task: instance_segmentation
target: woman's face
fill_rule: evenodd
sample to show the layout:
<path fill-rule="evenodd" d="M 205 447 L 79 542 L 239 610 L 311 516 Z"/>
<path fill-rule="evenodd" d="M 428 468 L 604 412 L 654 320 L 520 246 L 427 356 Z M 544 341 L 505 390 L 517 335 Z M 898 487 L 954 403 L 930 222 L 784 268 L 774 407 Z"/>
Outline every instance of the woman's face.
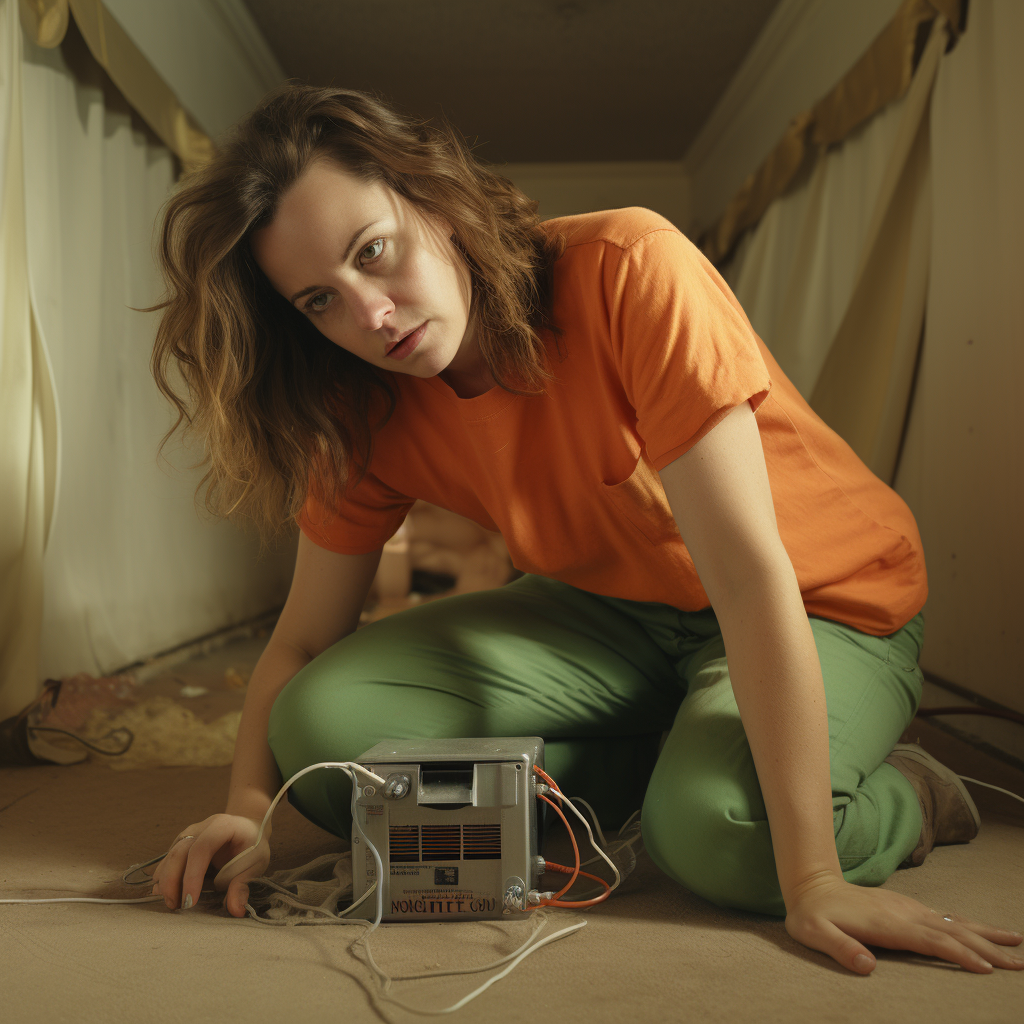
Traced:
<path fill-rule="evenodd" d="M 274 219 L 251 238 L 254 256 L 275 289 L 309 319 L 326 338 L 365 361 L 387 370 L 425 378 L 447 371 L 453 379 L 468 380 L 479 374 L 482 359 L 468 330 L 472 289 L 469 268 L 450 242 L 451 228 L 446 222 L 430 220 L 413 205 L 381 183 L 365 183 L 330 159 L 319 159 L 310 164 L 282 198 Z M 394 345 L 411 332 L 417 334 L 406 345 Z"/>

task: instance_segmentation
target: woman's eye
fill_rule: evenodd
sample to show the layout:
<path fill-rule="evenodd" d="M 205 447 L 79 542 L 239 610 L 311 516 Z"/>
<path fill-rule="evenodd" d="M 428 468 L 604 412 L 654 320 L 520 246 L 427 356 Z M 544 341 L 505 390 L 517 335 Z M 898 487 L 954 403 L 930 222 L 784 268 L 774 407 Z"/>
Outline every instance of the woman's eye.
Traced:
<path fill-rule="evenodd" d="M 305 308 L 307 312 L 317 313 L 323 311 L 327 306 L 332 296 L 326 293 L 319 293 L 309 300 Z M 320 300 L 327 300 L 322 304 L 318 304 Z"/>
<path fill-rule="evenodd" d="M 385 241 L 382 237 L 371 242 L 361 251 L 360 255 L 364 258 L 364 262 L 369 262 L 379 257 L 384 250 Z M 369 257 L 366 253 L 370 253 Z"/>
<path fill-rule="evenodd" d="M 379 259 L 386 247 L 386 242 L 384 238 L 379 238 L 374 240 L 361 250 L 360 255 L 363 263 L 373 262 Z M 311 314 L 323 312 L 329 305 L 333 297 L 330 293 L 319 293 L 311 298 L 304 307 L 304 311 Z"/>

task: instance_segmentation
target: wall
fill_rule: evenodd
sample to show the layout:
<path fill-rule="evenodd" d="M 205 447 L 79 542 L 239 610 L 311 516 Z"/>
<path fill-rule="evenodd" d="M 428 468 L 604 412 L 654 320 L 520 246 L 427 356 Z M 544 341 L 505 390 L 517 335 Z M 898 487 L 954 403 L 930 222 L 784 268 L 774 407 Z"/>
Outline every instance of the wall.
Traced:
<path fill-rule="evenodd" d="M 690 220 L 690 184 L 681 162 L 674 161 L 565 163 L 556 164 L 534 163 L 505 164 L 496 168 L 532 198 L 539 200 L 541 215 L 544 219 L 592 211 L 633 206 L 642 206 L 657 211 L 684 231 Z"/>
<path fill-rule="evenodd" d="M 241 117 L 267 92 L 285 79 L 283 73 L 241 0 L 175 0 L 174 4 L 140 0 L 105 0 L 108 8 L 206 131 L 215 137 Z M 683 230 L 690 217 L 688 182 L 680 161 L 638 162 L 508 164 L 496 168 L 539 201 L 543 218 L 635 205 L 656 209 Z"/>
<path fill-rule="evenodd" d="M 931 592 L 925 611 L 927 627 L 922 666 L 937 677 L 1023 713 L 1024 609 L 1021 581 L 1024 576 L 1024 441 L 1019 412 L 1020 381 L 1024 378 L 1024 233 L 1024 136 L 1019 128 L 1024 82 L 1018 47 L 1024 36 L 1024 6 L 1016 0 L 972 0 L 966 34 L 941 63 L 931 111 L 933 214 L 933 240 L 925 334 L 915 396 L 895 487 L 915 511 L 925 546 Z"/>
<path fill-rule="evenodd" d="M 215 138 L 246 114 L 265 94 L 284 81 L 286 77 L 241 0 L 103 0 L 107 8 L 176 94 L 179 100 L 206 132 Z"/>

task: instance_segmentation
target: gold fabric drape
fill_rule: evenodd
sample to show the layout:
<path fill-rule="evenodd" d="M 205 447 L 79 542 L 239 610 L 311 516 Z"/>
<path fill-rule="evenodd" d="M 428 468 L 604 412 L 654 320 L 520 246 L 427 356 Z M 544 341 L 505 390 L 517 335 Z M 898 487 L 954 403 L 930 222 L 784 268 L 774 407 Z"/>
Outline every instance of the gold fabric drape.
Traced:
<path fill-rule="evenodd" d="M 52 48 L 59 45 L 67 29 L 70 11 L 92 55 L 107 73 L 132 107 L 160 139 L 179 159 L 185 172 L 202 165 L 212 158 L 214 147 L 212 140 L 198 126 L 163 79 L 100 0 L 19 0 L 22 26 L 37 45 Z"/>
<path fill-rule="evenodd" d="M 955 36 L 959 24 L 962 0 L 905 0 L 895 16 L 853 67 L 825 97 L 793 119 L 783 137 L 761 165 L 747 179 L 716 224 L 702 235 L 698 244 L 712 262 L 718 263 L 727 258 L 742 233 L 757 223 L 772 202 L 787 191 L 803 169 L 824 149 L 842 141 L 857 127 L 890 102 L 906 94 L 913 76 L 922 32 L 941 14 Z"/>

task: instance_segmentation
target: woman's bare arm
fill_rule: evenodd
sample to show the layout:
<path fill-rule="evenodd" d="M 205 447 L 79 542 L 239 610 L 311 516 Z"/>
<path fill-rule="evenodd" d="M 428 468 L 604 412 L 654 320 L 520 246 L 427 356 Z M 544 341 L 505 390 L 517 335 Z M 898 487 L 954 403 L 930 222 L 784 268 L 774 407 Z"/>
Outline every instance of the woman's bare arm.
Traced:
<path fill-rule="evenodd" d="M 226 812 L 261 820 L 282 783 L 267 737 L 269 715 L 275 699 L 290 679 L 315 657 L 357 628 L 360 614 L 381 557 L 381 550 L 359 555 L 338 554 L 316 546 L 303 533 L 300 537 L 294 574 L 288 598 L 268 645 L 252 673 L 237 734 Z"/>
<path fill-rule="evenodd" d="M 190 840 L 175 840 L 154 872 L 154 891 L 162 895 L 168 907 L 190 907 L 202 889 L 203 880 L 210 866 L 221 868 L 247 849 L 253 856 L 229 875 L 225 905 L 233 916 L 244 917 L 249 881 L 263 872 L 269 862 L 269 827 L 265 830 L 259 848 L 255 846 L 258 823 L 262 821 L 282 782 L 267 736 L 270 711 L 278 694 L 294 675 L 320 653 L 358 627 L 360 613 L 381 556 L 381 550 L 361 555 L 343 555 L 321 549 L 302 535 L 289 595 L 273 634 L 252 675 L 243 708 L 236 741 L 226 811 L 186 826 Z"/>

